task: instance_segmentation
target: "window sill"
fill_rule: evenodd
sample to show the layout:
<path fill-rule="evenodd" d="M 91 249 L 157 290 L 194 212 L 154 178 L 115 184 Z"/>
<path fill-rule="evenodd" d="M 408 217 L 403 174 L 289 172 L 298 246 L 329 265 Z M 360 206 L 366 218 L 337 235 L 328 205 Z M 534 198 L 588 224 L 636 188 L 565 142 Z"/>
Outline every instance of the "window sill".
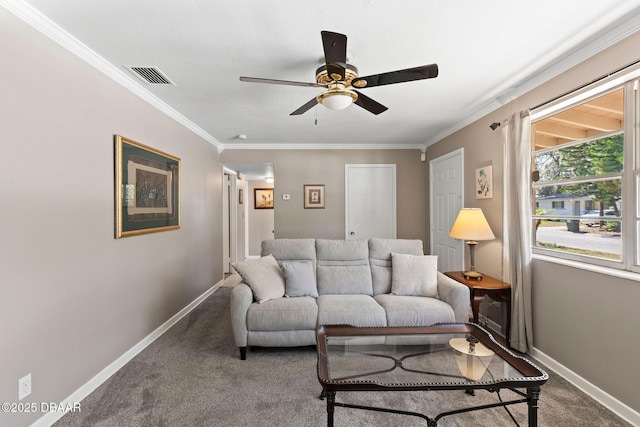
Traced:
<path fill-rule="evenodd" d="M 532 260 L 538 260 L 557 264 L 589 271 L 610 276 L 613 276 L 624 279 L 640 282 L 640 274 L 632 272 L 610 268 L 591 264 L 574 261 L 551 256 L 533 253 L 532 256 Z"/>

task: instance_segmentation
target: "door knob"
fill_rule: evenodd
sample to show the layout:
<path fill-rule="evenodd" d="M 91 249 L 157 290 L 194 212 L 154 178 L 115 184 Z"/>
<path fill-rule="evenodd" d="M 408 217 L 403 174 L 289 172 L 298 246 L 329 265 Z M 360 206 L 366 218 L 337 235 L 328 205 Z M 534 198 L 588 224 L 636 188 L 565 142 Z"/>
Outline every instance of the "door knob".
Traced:
<path fill-rule="evenodd" d="M 350 232 L 351 237 L 352 236 L 355 235 L 355 232 L 351 231 L 353 232 Z"/>

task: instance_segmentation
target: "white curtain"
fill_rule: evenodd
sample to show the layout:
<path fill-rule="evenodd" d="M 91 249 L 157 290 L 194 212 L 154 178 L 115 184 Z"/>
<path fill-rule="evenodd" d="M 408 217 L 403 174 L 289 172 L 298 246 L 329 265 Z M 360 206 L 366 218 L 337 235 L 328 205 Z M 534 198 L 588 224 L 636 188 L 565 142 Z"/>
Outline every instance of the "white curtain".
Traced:
<path fill-rule="evenodd" d="M 504 183 L 503 228 L 504 235 L 503 244 L 503 276 L 505 282 L 511 283 L 512 289 L 510 343 L 515 350 L 526 352 L 533 348 L 531 292 L 531 246 L 532 230 L 531 207 L 531 187 L 530 183 L 531 171 L 530 119 L 529 111 L 513 114 L 502 126 L 504 142 Z"/>

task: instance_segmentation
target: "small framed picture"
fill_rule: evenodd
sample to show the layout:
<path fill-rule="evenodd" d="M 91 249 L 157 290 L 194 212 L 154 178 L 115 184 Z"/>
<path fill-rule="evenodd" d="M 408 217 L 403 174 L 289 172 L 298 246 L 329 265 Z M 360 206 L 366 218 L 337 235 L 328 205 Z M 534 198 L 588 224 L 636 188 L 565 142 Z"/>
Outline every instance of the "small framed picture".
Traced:
<path fill-rule="evenodd" d="M 254 191 L 254 209 L 274 209 L 274 188 L 255 188 Z"/>
<path fill-rule="evenodd" d="M 492 165 L 487 166 L 476 169 L 476 199 L 489 199 L 493 198 L 493 186 Z"/>
<path fill-rule="evenodd" d="M 304 186 L 304 208 L 307 209 L 315 209 L 313 208 L 324 209 L 325 207 L 325 186 L 318 184 L 309 184 Z"/>

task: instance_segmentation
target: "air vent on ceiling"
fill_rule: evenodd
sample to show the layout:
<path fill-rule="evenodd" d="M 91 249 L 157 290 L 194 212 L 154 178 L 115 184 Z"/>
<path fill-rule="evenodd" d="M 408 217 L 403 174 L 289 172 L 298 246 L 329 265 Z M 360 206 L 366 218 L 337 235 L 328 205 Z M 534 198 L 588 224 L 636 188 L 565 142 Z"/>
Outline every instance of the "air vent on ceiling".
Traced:
<path fill-rule="evenodd" d="M 175 85 L 175 83 L 173 82 L 156 67 L 152 66 L 125 66 L 138 77 L 142 79 L 145 83 L 153 85 Z"/>

